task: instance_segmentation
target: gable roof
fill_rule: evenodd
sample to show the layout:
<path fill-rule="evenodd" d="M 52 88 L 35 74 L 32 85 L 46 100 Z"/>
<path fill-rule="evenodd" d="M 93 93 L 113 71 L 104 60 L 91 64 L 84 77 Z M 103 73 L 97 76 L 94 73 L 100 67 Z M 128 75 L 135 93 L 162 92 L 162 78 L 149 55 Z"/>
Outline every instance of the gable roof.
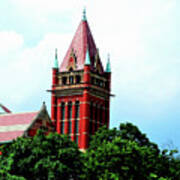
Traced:
<path fill-rule="evenodd" d="M 8 142 L 10 142 L 18 137 L 25 135 L 26 136 L 32 136 L 36 134 L 33 131 L 39 129 L 40 127 L 45 125 L 47 127 L 48 131 L 54 131 L 54 126 L 47 112 L 45 103 L 44 102 L 40 110 L 40 111 L 31 112 L 21 113 L 14 113 L 4 114 L 0 114 L 0 144 Z M 34 133 L 32 135 L 31 131 L 32 132 Z"/>
<path fill-rule="evenodd" d="M 17 138 L 18 137 L 23 135 L 24 133 L 32 123 L 34 119 L 35 119 L 39 112 L 38 111 L 36 112 L 20 113 L 14 114 L 10 114 L 0 115 L 0 142 L 10 141 Z"/>
<path fill-rule="evenodd" d="M 72 54 L 72 53 L 75 55 L 76 59 L 76 70 L 81 70 L 84 68 L 85 60 L 87 49 L 88 47 L 90 57 L 91 65 L 91 69 L 95 68 L 94 67 L 95 57 L 97 56 L 98 52 L 98 51 L 91 32 L 88 24 L 87 20 L 82 20 L 80 23 L 76 32 L 71 43 L 60 67 L 60 72 L 68 71 L 67 66 L 68 68 L 69 61 Z M 102 73 L 103 71 L 103 67 L 101 61 L 100 62 L 100 66 Z"/>

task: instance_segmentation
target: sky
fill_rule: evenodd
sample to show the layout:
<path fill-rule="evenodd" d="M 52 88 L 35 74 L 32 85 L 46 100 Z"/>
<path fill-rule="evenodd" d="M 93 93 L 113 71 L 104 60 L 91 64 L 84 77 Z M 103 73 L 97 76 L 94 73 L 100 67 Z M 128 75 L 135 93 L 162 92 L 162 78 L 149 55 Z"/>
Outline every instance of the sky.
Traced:
<path fill-rule="evenodd" d="M 50 95 L 46 90 L 50 89 L 52 76 L 51 72 L 54 59 L 55 48 L 58 48 L 58 55 L 59 63 L 61 63 L 76 30 L 82 18 L 82 12 L 84 7 L 86 7 L 88 22 L 97 46 L 99 49 L 101 59 L 105 67 L 107 60 L 107 54 L 110 54 L 112 74 L 112 92 L 116 96 L 111 98 L 111 119 L 110 128 L 118 127 L 120 123 L 126 122 L 130 122 L 138 126 L 142 132 L 146 133 L 148 137 L 162 148 L 176 148 L 180 149 L 180 75 L 180 37 L 178 33 L 180 30 L 180 11 L 178 11 L 180 4 L 177 0 L 151 0 L 147 1 L 141 0 L 114 0 L 110 1 L 104 0 L 50 0 L 0 0 L 0 79 L 1 83 L 0 94 L 0 102 L 9 108 L 12 112 L 19 112 L 39 110 L 44 100 L 50 111 Z"/>

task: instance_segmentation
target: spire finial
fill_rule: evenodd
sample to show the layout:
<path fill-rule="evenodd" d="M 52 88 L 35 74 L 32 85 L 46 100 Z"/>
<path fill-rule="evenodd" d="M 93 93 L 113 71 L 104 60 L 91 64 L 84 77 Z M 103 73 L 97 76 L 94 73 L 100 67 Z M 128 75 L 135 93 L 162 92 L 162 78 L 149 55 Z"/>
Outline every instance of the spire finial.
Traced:
<path fill-rule="evenodd" d="M 41 108 L 41 110 L 45 110 L 46 108 L 46 104 L 44 100 Z"/>
<path fill-rule="evenodd" d="M 86 15 L 86 8 L 84 8 L 83 12 L 83 16 L 82 20 L 85 21 L 87 20 Z"/>
<path fill-rule="evenodd" d="M 55 57 L 54 64 L 54 68 L 58 69 L 58 60 L 57 47 L 55 50 Z"/>
<path fill-rule="evenodd" d="M 55 48 L 55 59 L 59 59 L 57 57 L 57 48 Z"/>
<path fill-rule="evenodd" d="M 106 72 L 110 73 L 111 71 L 110 58 L 110 54 L 108 53 L 107 61 L 106 68 Z"/>
<path fill-rule="evenodd" d="M 110 63 L 110 54 L 108 52 L 107 58 Z"/>

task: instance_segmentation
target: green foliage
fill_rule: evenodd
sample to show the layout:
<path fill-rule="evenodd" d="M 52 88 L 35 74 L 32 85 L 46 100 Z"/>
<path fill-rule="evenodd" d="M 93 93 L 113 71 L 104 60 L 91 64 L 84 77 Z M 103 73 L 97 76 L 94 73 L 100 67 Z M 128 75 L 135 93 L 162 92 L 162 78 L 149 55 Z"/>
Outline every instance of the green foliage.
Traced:
<path fill-rule="evenodd" d="M 66 180 L 72 178 L 79 178 L 83 164 L 81 156 L 81 152 L 78 149 L 77 145 L 71 141 L 70 141 L 68 137 L 64 136 L 60 136 L 59 134 L 55 133 L 50 133 L 48 136 L 44 135 L 44 132 L 40 131 L 34 138 L 19 138 L 10 145 L 5 145 L 2 150 L 3 154 L 2 158 L 0 163 L 4 170 L 9 173 L 15 175 L 24 177 L 28 179 L 45 179 L 52 180 L 57 178 Z"/>
<path fill-rule="evenodd" d="M 12 175 L 7 172 L 6 171 L 1 169 L 0 172 L 0 176 L 1 180 L 27 180 L 23 177 Z"/>
<path fill-rule="evenodd" d="M 129 123 L 121 124 L 119 130 L 115 129 L 109 130 L 104 127 L 99 130 L 92 138 L 89 149 L 87 151 L 84 155 L 86 160 L 85 163 L 85 173 L 88 180 L 92 179 L 96 180 L 101 179 L 116 179 L 123 180 L 125 179 L 132 180 L 136 179 L 141 180 L 150 180 L 157 179 L 162 180 L 163 178 L 167 180 L 168 179 L 175 180 L 180 179 L 179 175 L 180 171 L 179 165 L 180 161 L 174 158 L 172 154 L 176 151 L 166 152 L 167 151 L 161 152 L 156 144 L 151 142 L 137 127 Z"/>

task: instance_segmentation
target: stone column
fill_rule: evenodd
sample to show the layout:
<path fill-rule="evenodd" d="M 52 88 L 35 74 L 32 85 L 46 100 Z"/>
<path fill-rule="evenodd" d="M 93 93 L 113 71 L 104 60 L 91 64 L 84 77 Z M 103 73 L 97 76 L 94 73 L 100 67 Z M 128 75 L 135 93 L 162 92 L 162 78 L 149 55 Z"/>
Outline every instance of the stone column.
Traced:
<path fill-rule="evenodd" d="M 85 89 L 83 95 L 83 107 L 82 114 L 83 112 L 82 118 L 82 122 L 81 137 L 80 142 L 81 140 L 80 148 L 83 149 L 87 149 L 89 144 L 89 124 L 90 108 L 90 104 L 88 91 L 89 90 Z"/>

